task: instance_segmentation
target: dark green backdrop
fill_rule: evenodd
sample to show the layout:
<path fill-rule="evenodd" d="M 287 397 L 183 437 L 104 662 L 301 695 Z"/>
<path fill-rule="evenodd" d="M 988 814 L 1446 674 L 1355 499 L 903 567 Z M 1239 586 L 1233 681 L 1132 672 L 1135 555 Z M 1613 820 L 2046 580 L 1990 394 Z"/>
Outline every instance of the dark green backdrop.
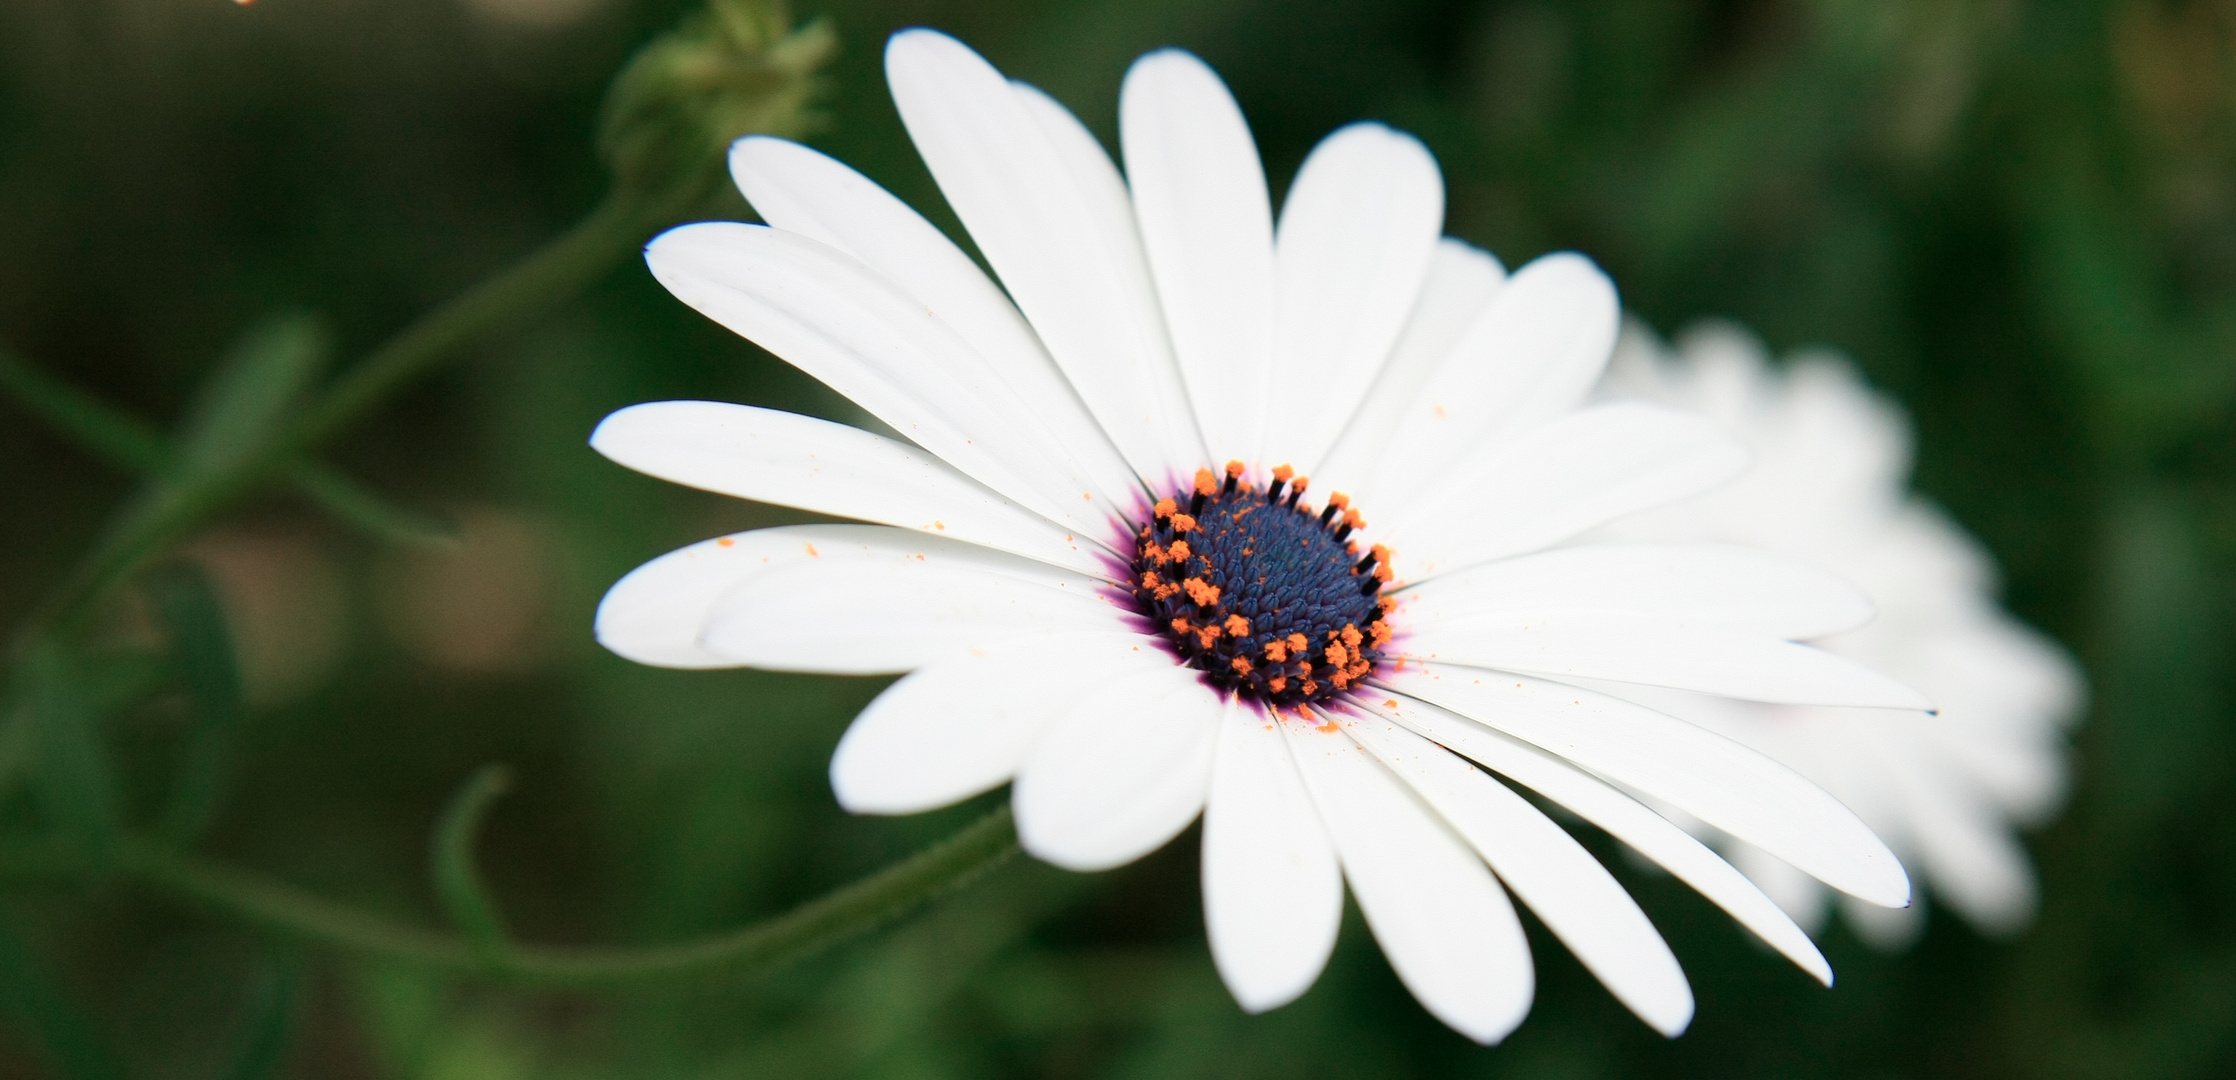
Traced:
<path fill-rule="evenodd" d="M 1249 1019 L 1223 994 L 1203 946 L 1192 833 L 1138 866 L 1084 878 L 1019 861 L 896 928 L 770 978 L 606 995 L 526 993 L 293 949 L 126 882 L 9 884 L 0 983 L 31 963 L 125 1076 L 208 1078 L 232 1069 L 290 971 L 303 974 L 280 1060 L 284 1076 L 401 1078 L 838 1076 L 2197 1077 L 2236 1074 L 2236 169 L 2236 4 L 1991 2 L 1473 3 L 1462 0 L 1100 0 L 1041 4 L 835 0 L 806 7 L 842 35 L 819 144 L 927 209 L 940 205 L 885 97 L 878 60 L 886 33 L 919 22 L 952 31 L 1111 135 L 1118 79 L 1134 54 L 1167 43 L 1198 50 L 1230 80 L 1280 188 L 1318 135 L 1372 116 L 1418 132 L 1444 163 L 1453 233 L 1519 262 L 1570 247 L 1605 265 L 1635 312 L 1667 331 L 1705 314 L 1739 317 L 1778 347 L 1840 347 L 1916 417 L 1919 484 L 1997 553 L 2012 609 L 2074 650 L 2093 682 L 2068 813 L 2030 840 L 2046 885 L 2040 920 L 2014 942 L 1988 942 L 1940 911 L 1917 948 L 1885 957 L 1832 930 L 1837 988 L 1820 990 L 1693 895 L 1606 852 L 1672 941 L 1700 996 L 1694 1029 L 1672 1043 L 1632 1019 L 1533 923 L 1541 986 L 1533 1015 L 1502 1048 L 1475 1048 L 1418 1010 L 1353 917 L 1329 972 L 1300 1004 Z M 432 923 L 425 838 L 446 797 L 480 764 L 509 761 L 520 776 L 482 844 L 490 878 L 522 936 L 551 941 L 661 941 L 744 923 L 888 862 L 971 819 L 973 807 L 909 820 L 850 819 L 833 804 L 822 771 L 838 732 L 880 681 L 642 670 L 595 648 L 588 621 L 604 585 L 654 553 L 780 514 L 662 485 L 602 461 L 583 442 L 606 411 L 645 399 L 705 396 L 847 415 L 831 395 L 671 300 L 633 262 L 524 329 L 495 337 L 355 429 L 333 458 L 380 490 L 465 524 L 460 552 L 428 556 L 365 538 L 284 497 L 260 500 L 193 543 L 228 598 L 254 704 L 238 775 L 207 849 L 322 892 Z M 155 422 L 170 423 L 231 339 L 277 312 L 324 316 L 348 358 L 569 224 L 604 186 L 590 140 L 601 87 L 630 51 L 686 10 L 673 0 L 592 0 L 579 21 L 540 29 L 439 0 L 12 0 L 0 8 L 0 343 Z M 0 402 L 0 615 L 18 616 L 97 531 L 130 479 Z M 0 994 L 0 1076 L 58 1076 L 74 1059 L 43 1041 L 54 999 Z M 162 699 L 103 732 L 145 804 L 187 709 Z M 30 819 L 20 796 L 0 805 L 0 826 Z"/>

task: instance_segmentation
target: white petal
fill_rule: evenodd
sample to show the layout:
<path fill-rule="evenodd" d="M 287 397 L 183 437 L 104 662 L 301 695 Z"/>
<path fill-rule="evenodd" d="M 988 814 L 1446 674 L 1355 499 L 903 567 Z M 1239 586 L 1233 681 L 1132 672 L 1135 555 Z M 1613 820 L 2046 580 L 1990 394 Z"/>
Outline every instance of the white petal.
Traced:
<path fill-rule="evenodd" d="M 776 410 L 716 402 L 676 401 L 641 404 L 617 411 L 602 421 L 590 439 L 592 447 L 617 463 L 663 479 L 732 496 L 935 534 L 1008 552 L 1103 578 L 1112 572 L 1108 550 L 996 494 L 923 451 L 849 426 Z"/>
<path fill-rule="evenodd" d="M 656 278 L 680 299 L 826 384 L 967 475 L 1045 516 L 1078 530 L 1106 528 L 1110 516 L 1097 509 L 1091 489 L 1071 473 L 1063 442 L 1047 432 L 1040 419 L 993 368 L 931 311 L 851 256 L 805 236 L 755 225 L 708 223 L 670 229 L 648 245 L 646 259 Z"/>
<path fill-rule="evenodd" d="M 1491 301 L 1507 277 L 1495 256 L 1448 236 L 1438 242 L 1417 302 L 1380 376 L 1376 378 L 1335 445 L 1313 475 L 1329 490 L 1347 492 L 1374 506 L 1369 480 L 1408 410 L 1460 336 Z"/>
<path fill-rule="evenodd" d="M 1444 189 L 1435 160 L 1417 139 L 1379 124 L 1359 122 L 1330 134 L 1308 155 L 1285 199 L 1276 237 L 1278 379 L 1274 380 L 1265 461 L 1290 463 L 1308 473 L 1318 464 L 1387 362 L 1426 277 L 1443 221 Z"/>
<path fill-rule="evenodd" d="M 968 255 L 916 211 L 855 170 L 808 147 L 773 137 L 753 136 L 734 143 L 730 157 L 732 173 L 743 193 L 769 225 L 811 237 L 853 256 L 921 303 L 971 345 L 1064 443 L 1078 469 L 1089 478 L 1099 495 L 1129 508 L 1136 486 L 1131 470 L 1100 429 L 1014 305 Z"/>
<path fill-rule="evenodd" d="M 1916 691 L 1850 660 L 1822 650 L 1757 633 L 1730 630 L 1712 621 L 1589 612 L 1562 613 L 1492 619 L 1412 622 L 1393 647 L 1398 654 L 1418 660 L 1538 674 L 1567 680 L 1586 679 L 1642 684 L 1771 703 L 1928 710 L 1932 703 Z"/>
<path fill-rule="evenodd" d="M 1730 862 L 1809 934 L 1819 933 L 1826 923 L 1831 895 L 1822 883 L 1756 847 L 1727 837 L 1722 843 L 1730 857 Z M 1900 910 L 1879 908 L 1873 906 L 1873 910 Z"/>
<path fill-rule="evenodd" d="M 1440 364 L 1410 408 L 1373 481 L 1377 501 L 1416 491 L 1421 484 L 1441 476 L 1476 447 L 1495 442 L 1573 408 L 1586 395 L 1604 367 L 1619 328 L 1615 287 L 1591 260 L 1572 253 L 1558 253 L 1536 259 L 1515 272 Z"/>
<path fill-rule="evenodd" d="M 1286 1004 L 1305 992 L 1321 972 L 1336 942 L 1342 909 L 1342 880 L 1334 849 L 1305 789 L 1277 724 L 1256 709 L 1231 703 L 1222 725 L 1203 826 L 1202 867 L 1206 926 L 1213 959 L 1226 985 L 1246 1012 L 1258 1013 Z"/>
<path fill-rule="evenodd" d="M 985 548 L 906 531 L 871 526 L 819 525 L 762 530 L 738 535 L 724 555 L 742 551 L 750 564 L 730 579 L 680 580 L 671 601 L 679 615 L 698 614 L 699 648 L 740 666 L 833 674 L 885 674 L 903 672 L 996 643 L 1055 632 L 1127 630 L 1128 614 L 1101 596 L 1102 585 L 1090 578 Z M 669 559 L 707 547 L 700 544 Z"/>
<path fill-rule="evenodd" d="M 1370 512 L 1401 559 L 1401 572 L 1415 580 L 1485 561 L 1539 550 L 1626 514 L 1698 493 L 1733 477 L 1747 467 L 1746 451 L 1711 424 L 1686 415 L 1645 405 L 1618 404 L 1589 408 L 1558 418 L 1472 458 L 1435 472 L 1410 499 L 1384 499 L 1380 486 Z"/>
<path fill-rule="evenodd" d="M 1840 890 L 1884 906 L 1902 906 L 1910 900 L 1909 882 L 1900 864 L 1875 834 L 1840 802 L 1792 770 L 1759 753 L 1682 720 L 1588 690 L 1526 677 L 1442 665 L 1432 670 L 1413 668 L 1377 676 L 1387 685 L 1549 750 L 1587 769 L 1672 804 L 1710 824 L 1758 846 Z"/>
<path fill-rule="evenodd" d="M 1258 460 L 1266 411 L 1274 312 L 1273 224 L 1265 177 L 1250 131 L 1229 90 L 1200 59 L 1177 49 L 1162 49 L 1139 58 L 1125 76 L 1120 105 L 1121 140 L 1134 211 L 1181 372 L 1213 462 Z"/>
<path fill-rule="evenodd" d="M 1685 1030 L 1694 1012 L 1694 998 L 1676 958 L 1637 904 L 1607 870 L 1565 831 L 1511 790 L 1434 744 L 1380 717 L 1345 718 L 1345 729 L 1402 778 L 1475 848 L 1501 879 L 1624 1005 L 1663 1035 L 1673 1037 Z"/>
<path fill-rule="evenodd" d="M 1344 874 L 1368 924 L 1401 981 L 1431 1014 L 1470 1038 L 1487 1045 L 1501 1040 L 1526 1016 L 1534 991 L 1534 972 L 1518 918 L 1505 895 L 1479 857 L 1371 755 L 1336 726 L 1285 721 L 1281 724 L 1308 788 L 1335 845 Z"/>
<path fill-rule="evenodd" d="M 1812 638 L 1853 628 L 1872 617 L 1872 603 L 1859 589 L 1813 566 L 1752 549 L 1720 545 L 1605 545 L 1565 548 L 1484 564 L 1440 576 L 1404 591 L 1408 625 L 1527 624 L 1537 616 L 1622 612 L 1791 639 Z"/>
<path fill-rule="evenodd" d="M 1692 836 L 1626 794 L 1560 758 L 1429 703 L 1404 695 L 1368 702 L 1370 710 L 1396 720 L 1420 734 L 1542 794 L 1615 837 L 1696 890 L 1824 984 L 1832 983 L 1832 970 L 1807 935 L 1785 912 L 1742 874 Z"/>
<path fill-rule="evenodd" d="M 1192 670 L 1169 664 L 1127 674 L 1067 708 L 1033 747 L 1018 774 L 1012 795 L 1019 840 L 1026 851 L 1056 866 L 1081 871 L 1109 869 L 1148 854 L 1180 833 L 1204 807 L 1224 703 Z"/>
<path fill-rule="evenodd" d="M 1900 755 L 1882 752 L 1877 761 L 1882 781 L 1894 789 L 1909 836 L 1908 846 L 1934 893 L 1988 934 L 2014 934 L 2033 917 L 2037 897 L 2034 873 L 2024 849 L 1992 802 L 1944 763 L 1924 754 Z"/>
<path fill-rule="evenodd" d="M 852 722 L 834 752 L 829 775 L 840 805 L 853 813 L 908 814 L 948 805 L 994 788 L 1012 779 L 1036 740 L 1066 707 L 1100 692 L 1105 685 L 1148 665 L 1171 666 L 1171 659 L 1155 641 L 1128 633 L 1058 635 L 998 643 L 936 663 L 901 679 L 873 700 Z"/>
<path fill-rule="evenodd" d="M 1193 473 L 1206 459 L 1171 352 L 1122 179 L 1092 136 L 1046 95 L 1013 85 L 970 49 L 945 35 L 919 28 L 894 35 L 886 49 L 886 68 L 893 95 L 910 136 L 955 212 L 1069 380 L 1138 475 L 1156 484 Z"/>

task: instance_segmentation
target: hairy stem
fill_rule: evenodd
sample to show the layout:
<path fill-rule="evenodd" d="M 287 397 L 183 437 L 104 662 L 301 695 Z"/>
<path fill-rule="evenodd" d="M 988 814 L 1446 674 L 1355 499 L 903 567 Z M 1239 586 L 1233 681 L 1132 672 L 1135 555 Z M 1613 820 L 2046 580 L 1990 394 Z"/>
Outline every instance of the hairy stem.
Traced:
<path fill-rule="evenodd" d="M 553 987 L 598 987 L 693 975 L 745 976 L 820 950 L 867 931 L 1005 862 L 1019 851 L 1006 805 L 919 854 L 768 920 L 728 933 L 676 944 L 636 947 L 508 945 L 499 953 L 477 948 L 463 939 L 358 910 L 277 881 L 136 837 L 121 842 L 115 871 L 198 902 L 221 913 L 309 943 L 353 953 L 518 984 Z"/>

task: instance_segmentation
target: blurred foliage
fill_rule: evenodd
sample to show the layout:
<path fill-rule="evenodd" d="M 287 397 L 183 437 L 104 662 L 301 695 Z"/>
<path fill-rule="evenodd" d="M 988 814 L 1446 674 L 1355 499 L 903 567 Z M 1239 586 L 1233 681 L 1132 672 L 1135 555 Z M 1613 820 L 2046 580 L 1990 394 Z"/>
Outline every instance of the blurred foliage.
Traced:
<path fill-rule="evenodd" d="M 653 944 L 743 925 L 891 862 L 984 808 L 887 821 L 842 815 L 823 780 L 828 751 L 875 681 L 644 670 L 599 652 L 587 632 L 602 587 L 646 557 L 713 533 L 791 518 L 627 474 L 583 446 L 606 411 L 645 399 L 704 396 L 849 416 L 846 404 L 671 300 L 633 265 L 508 332 L 482 335 L 272 494 L 192 535 L 141 589 L 114 592 L 76 648 L 19 647 L 0 736 L 0 1075 L 75 1077 L 1417 1076 L 2217 1076 L 2236 1068 L 2236 118 L 2236 4 L 2195 2 L 1474 2 L 1470 0 L 833 0 L 798 11 L 825 22 L 767 60 L 799 76 L 841 41 L 813 140 L 952 226 L 884 96 L 879 43 L 901 25 L 939 25 L 1070 104 L 1108 139 L 1125 63 L 1159 44 L 1194 48 L 1230 79 L 1281 185 L 1318 135 L 1362 116 L 1417 130 L 1444 161 L 1454 231 L 1515 264 L 1564 247 L 1607 265 L 1634 311 L 1668 331 L 1704 314 L 1739 317 L 1778 345 L 1842 348 L 1916 416 L 1920 485 L 1998 553 L 2011 606 L 2080 654 L 2095 686 L 2069 812 L 2033 840 L 2046 890 L 2036 926 L 1996 943 L 1937 913 L 1916 949 L 1888 957 L 1835 929 L 1826 944 L 1841 981 L 1825 992 L 1748 942 L 1706 902 L 1607 853 L 1684 960 L 1701 1002 L 1692 1032 L 1666 1043 L 1627 1015 L 1535 925 L 1541 989 L 1533 1016 L 1503 1048 L 1476 1049 L 1419 1012 L 1353 919 L 1326 977 L 1297 1005 L 1245 1018 L 1220 989 L 1203 944 L 1191 837 L 1126 870 L 1087 878 L 1014 862 L 904 926 L 766 977 L 593 994 L 539 992 L 292 948 L 123 879 L 52 872 L 110 851 L 121 825 L 163 827 L 226 859 L 424 926 L 492 894 L 521 940 Z M 610 165 L 663 192 L 757 117 L 724 96 L 767 75 L 721 50 L 778 41 L 774 27 L 698 14 L 686 37 L 636 51 L 691 13 L 680 0 L 14 0 L 0 10 L 0 333 L 10 420 L 0 426 L 0 609 L 15 626 L 173 452 L 209 467 L 251 445 L 334 358 L 355 358 L 599 205 Z M 517 790 L 487 810 L 478 866 L 452 865 L 448 907 L 427 878 L 428 836 L 469 774 L 508 762 Z M 707 110 L 648 137 L 620 116 L 687 89 Z M 261 400 L 202 389 L 258 369 Z M 67 852 L 18 842 L 55 825 Z"/>

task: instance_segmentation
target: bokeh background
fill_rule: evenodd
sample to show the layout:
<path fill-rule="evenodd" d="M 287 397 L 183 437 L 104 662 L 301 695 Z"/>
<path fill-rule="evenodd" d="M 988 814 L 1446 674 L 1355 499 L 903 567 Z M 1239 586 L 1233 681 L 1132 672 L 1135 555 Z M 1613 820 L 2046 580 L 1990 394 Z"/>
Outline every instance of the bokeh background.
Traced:
<path fill-rule="evenodd" d="M 2217 2 L 1230 0 L 800 0 L 842 37 L 814 142 L 952 224 L 895 118 L 878 69 L 883 37 L 911 23 L 943 27 L 1072 106 L 1110 142 L 1124 65 L 1156 45 L 1193 48 L 1227 77 L 1260 138 L 1277 194 L 1315 138 L 1347 120 L 1375 117 L 1419 133 L 1444 163 L 1452 231 L 1509 262 L 1572 247 L 1608 267 L 1634 313 L 1667 332 L 1710 314 L 1740 318 L 1776 348 L 1836 347 L 1915 416 L 1918 483 L 1998 556 L 2010 608 L 2076 653 L 2093 684 L 2067 813 L 2030 839 L 2045 885 L 2038 921 L 2015 940 L 1989 941 L 1941 911 L 1909 952 L 1878 954 L 1835 924 L 1824 941 L 1840 983 L 1821 990 L 1688 891 L 1596 845 L 1671 940 L 1700 997 L 1692 1031 L 1665 1042 L 1623 1011 L 1533 922 L 1541 989 L 1532 1017 L 1500 1048 L 1476 1048 L 1423 1014 L 1351 915 L 1328 974 L 1295 1006 L 1245 1018 L 1220 988 L 1202 939 L 1193 832 L 1140 865 L 1084 878 L 1018 860 L 896 927 L 767 977 L 596 994 L 519 991 L 295 947 L 126 880 L 16 873 L 0 848 L 0 1075 L 170 1077 L 492 1077 L 2197 1077 L 2236 1074 L 2236 40 L 2236 4 Z M 185 547 L 225 598 L 250 706 L 240 762 L 203 849 L 334 897 L 435 926 L 426 841 L 445 800 L 483 763 L 510 762 L 520 780 L 489 820 L 483 865 L 518 934 L 542 942 L 660 942 L 745 924 L 906 855 L 991 805 L 902 820 L 848 818 L 823 780 L 835 738 L 882 681 L 641 669 L 594 647 L 589 617 L 604 586 L 652 554 L 783 515 L 632 475 L 589 452 L 584 437 L 608 410 L 647 399 L 703 396 L 848 417 L 844 402 L 674 302 L 632 261 L 574 300 L 486 341 L 352 430 L 329 459 L 396 501 L 454 520 L 463 539 L 441 552 L 373 539 L 281 495 L 256 500 Z M 591 141 L 601 89 L 631 51 L 689 10 L 678 0 L 14 0 L 0 7 L 0 345 L 155 424 L 172 425 L 231 342 L 275 317 L 310 312 L 350 359 L 576 220 L 606 185 Z M 135 479 L 0 400 L 0 610 L 12 623 L 97 534 Z M 153 806 L 191 708 L 162 692 L 106 725 L 132 814 Z M 20 784 L 0 794 L 0 838 L 39 820 Z"/>

